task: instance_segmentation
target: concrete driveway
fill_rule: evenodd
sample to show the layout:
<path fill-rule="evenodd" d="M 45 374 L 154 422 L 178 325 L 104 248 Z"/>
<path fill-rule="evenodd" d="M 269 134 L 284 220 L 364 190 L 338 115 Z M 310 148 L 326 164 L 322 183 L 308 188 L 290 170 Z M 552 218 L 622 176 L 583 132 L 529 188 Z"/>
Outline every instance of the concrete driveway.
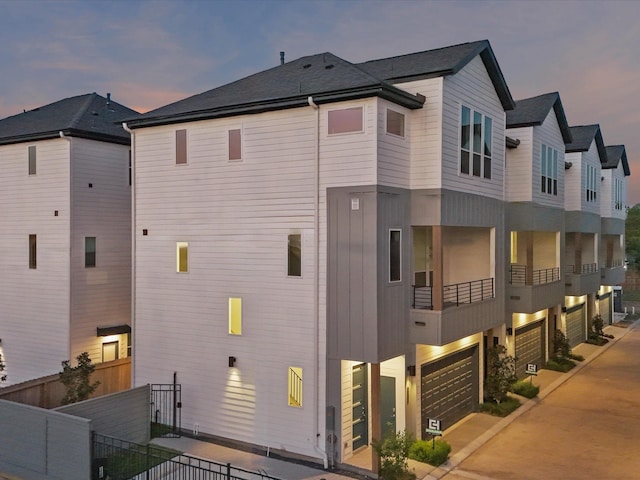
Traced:
<path fill-rule="evenodd" d="M 471 455 L 443 478 L 447 480 L 470 479 L 566 480 L 575 479 L 613 479 L 620 480 L 640 478 L 640 452 L 637 447 L 640 441 L 640 324 L 636 323 L 627 334 L 576 374 Z"/>

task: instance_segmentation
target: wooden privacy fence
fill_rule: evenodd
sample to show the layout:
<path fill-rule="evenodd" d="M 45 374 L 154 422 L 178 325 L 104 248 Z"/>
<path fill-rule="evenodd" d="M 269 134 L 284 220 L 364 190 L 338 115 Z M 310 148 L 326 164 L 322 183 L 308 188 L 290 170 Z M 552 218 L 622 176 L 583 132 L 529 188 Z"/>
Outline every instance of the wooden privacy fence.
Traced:
<path fill-rule="evenodd" d="M 0 389 L 0 399 L 7 400 L 48 409 L 60 407 L 66 392 L 64 385 L 60 382 L 58 373 Z M 131 357 L 103 363 L 95 364 L 95 370 L 91 377 L 92 382 L 99 381 L 100 383 L 96 390 L 90 397 L 93 398 L 122 391 L 131 388 Z"/>

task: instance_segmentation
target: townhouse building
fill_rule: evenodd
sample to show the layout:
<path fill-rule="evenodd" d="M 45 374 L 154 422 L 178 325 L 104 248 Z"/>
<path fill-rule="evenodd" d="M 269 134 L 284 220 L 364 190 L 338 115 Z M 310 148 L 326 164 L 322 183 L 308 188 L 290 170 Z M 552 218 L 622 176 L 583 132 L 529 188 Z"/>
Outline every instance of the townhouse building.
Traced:
<path fill-rule="evenodd" d="M 131 193 L 129 177 L 130 136 L 118 122 L 123 116 L 132 117 L 136 112 L 105 97 L 93 93 L 69 98 L 0 120 L 0 161 L 4 168 L 0 180 L 0 249 L 7 253 L 0 260 L 0 352 L 6 365 L 7 385 L 59 372 L 63 360 L 74 360 L 79 353 L 88 351 L 94 364 L 127 356 L 131 298 L 130 266 L 131 262 Z"/>
<path fill-rule="evenodd" d="M 124 124 L 132 132 L 134 204 L 134 385 L 169 382 L 174 372 L 182 388 L 182 428 L 322 461 L 326 465 L 351 461 L 388 428 L 411 431 L 421 438 L 429 418 L 438 418 L 446 428 L 476 409 L 483 396 L 484 353 L 488 344 L 504 341 L 505 283 L 505 112 L 515 106 L 489 42 L 481 41 L 424 52 L 354 64 L 328 53 L 304 57 L 147 113 Z"/>
<path fill-rule="evenodd" d="M 555 330 L 559 328 L 565 296 L 563 275 L 565 234 L 565 170 L 568 166 L 565 161 L 565 147 L 573 141 L 559 94 L 554 92 L 516 101 L 516 107 L 507 113 L 507 170 L 505 186 L 507 209 L 507 247 L 505 251 L 509 256 L 509 273 L 506 300 L 507 347 L 510 354 L 516 357 L 516 369 L 519 377 L 525 377 L 527 364 L 544 365 L 552 351 Z"/>

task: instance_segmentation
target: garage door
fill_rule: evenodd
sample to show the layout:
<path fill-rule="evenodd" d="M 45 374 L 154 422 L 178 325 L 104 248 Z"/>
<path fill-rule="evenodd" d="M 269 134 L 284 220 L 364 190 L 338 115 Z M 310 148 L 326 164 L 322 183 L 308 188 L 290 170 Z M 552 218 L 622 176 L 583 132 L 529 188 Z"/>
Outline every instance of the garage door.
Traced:
<path fill-rule="evenodd" d="M 611 324 L 611 292 L 600 297 L 599 304 L 599 308 L 601 317 L 605 326 Z"/>
<path fill-rule="evenodd" d="M 585 309 L 583 304 L 567 309 L 566 319 L 567 337 L 572 348 L 586 340 L 586 324 L 584 314 Z"/>
<path fill-rule="evenodd" d="M 527 363 L 535 363 L 540 369 L 544 364 L 544 354 L 545 350 L 544 335 L 544 323 L 545 319 L 532 323 L 520 328 L 516 329 L 515 336 L 516 371 L 518 378 L 521 379 L 527 376 L 525 372 Z"/>
<path fill-rule="evenodd" d="M 426 438 L 424 429 L 428 423 L 429 418 L 441 420 L 442 429 L 448 428 L 467 415 L 477 410 L 479 391 L 478 345 L 453 354 L 433 362 L 421 366 L 421 405 L 422 439 Z"/>

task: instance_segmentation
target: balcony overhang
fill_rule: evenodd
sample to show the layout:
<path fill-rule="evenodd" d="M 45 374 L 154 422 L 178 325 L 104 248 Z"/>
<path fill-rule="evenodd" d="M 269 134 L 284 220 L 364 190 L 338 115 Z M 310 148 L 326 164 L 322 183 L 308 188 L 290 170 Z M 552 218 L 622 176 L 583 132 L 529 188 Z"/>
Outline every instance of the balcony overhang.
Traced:
<path fill-rule="evenodd" d="M 95 336 L 101 337 L 115 335 L 123 334 L 127 334 L 131 333 L 131 326 L 125 324 L 120 325 L 101 327 L 97 327 L 97 335 Z"/>

